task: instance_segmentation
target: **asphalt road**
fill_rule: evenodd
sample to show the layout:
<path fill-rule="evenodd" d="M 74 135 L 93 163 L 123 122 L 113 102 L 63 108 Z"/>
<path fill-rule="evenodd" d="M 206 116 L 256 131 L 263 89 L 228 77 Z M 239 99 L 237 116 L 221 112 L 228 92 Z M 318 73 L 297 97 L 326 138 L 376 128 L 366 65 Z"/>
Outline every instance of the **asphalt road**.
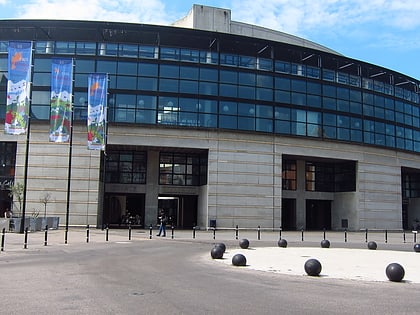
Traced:
<path fill-rule="evenodd" d="M 28 251 L 5 252 L 0 254 L 1 285 L 0 314 L 219 314 L 418 314 L 420 309 L 420 285 L 406 283 L 349 281 L 317 277 L 284 275 L 246 269 L 213 261 L 210 256 L 212 241 L 196 241 L 161 239 L 154 238 L 153 240 L 127 241 L 100 243 L 49 246 Z"/>

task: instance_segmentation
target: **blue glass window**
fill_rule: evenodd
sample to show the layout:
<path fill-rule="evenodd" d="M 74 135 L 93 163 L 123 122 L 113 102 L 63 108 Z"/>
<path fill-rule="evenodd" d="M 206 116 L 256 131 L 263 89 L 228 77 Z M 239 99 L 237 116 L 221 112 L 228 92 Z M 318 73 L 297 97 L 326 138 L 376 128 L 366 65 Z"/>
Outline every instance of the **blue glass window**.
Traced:
<path fill-rule="evenodd" d="M 160 65 L 160 77 L 167 78 L 179 78 L 179 66 L 171 65 L 162 65 L 164 64 Z"/>
<path fill-rule="evenodd" d="M 215 69 L 204 68 L 200 68 L 200 80 L 205 81 L 218 82 L 218 71 Z"/>
<path fill-rule="evenodd" d="M 160 52 L 160 58 L 164 60 L 179 60 L 180 58 L 180 51 L 178 48 L 168 47 L 161 47 Z"/>
<path fill-rule="evenodd" d="M 199 85 L 199 93 L 203 95 L 218 95 L 218 85 L 217 83 L 207 82 L 200 82 Z"/>
<path fill-rule="evenodd" d="M 158 82 L 156 78 L 144 77 L 139 77 L 138 80 L 138 89 L 141 90 L 157 91 Z"/>
<path fill-rule="evenodd" d="M 136 75 L 137 73 L 137 63 L 127 62 L 118 62 L 118 74 L 127 75 Z"/>
<path fill-rule="evenodd" d="M 199 69 L 196 67 L 189 67 L 181 66 L 180 69 L 180 78 L 184 79 L 193 80 L 198 80 L 199 73 Z"/>
<path fill-rule="evenodd" d="M 143 76 L 153 77 L 157 77 L 158 75 L 158 65 L 156 64 L 143 63 L 139 63 L 138 66 L 138 75 Z"/>

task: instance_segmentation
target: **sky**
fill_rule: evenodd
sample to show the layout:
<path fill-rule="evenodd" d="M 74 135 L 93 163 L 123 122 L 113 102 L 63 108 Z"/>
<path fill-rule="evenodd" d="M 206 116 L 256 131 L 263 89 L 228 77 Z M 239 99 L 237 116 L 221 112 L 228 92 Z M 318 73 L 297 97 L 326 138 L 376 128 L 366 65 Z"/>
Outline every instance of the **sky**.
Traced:
<path fill-rule="evenodd" d="M 328 47 L 348 57 L 382 66 L 420 80 L 420 0 L 206 0 L 189 1 L 185 0 L 56 0 L 0 0 L 0 19 L 57 19 L 80 20 L 98 20 L 168 25 L 186 15 L 194 3 L 223 8 L 231 10 L 232 20 L 261 26 L 295 35 Z"/>

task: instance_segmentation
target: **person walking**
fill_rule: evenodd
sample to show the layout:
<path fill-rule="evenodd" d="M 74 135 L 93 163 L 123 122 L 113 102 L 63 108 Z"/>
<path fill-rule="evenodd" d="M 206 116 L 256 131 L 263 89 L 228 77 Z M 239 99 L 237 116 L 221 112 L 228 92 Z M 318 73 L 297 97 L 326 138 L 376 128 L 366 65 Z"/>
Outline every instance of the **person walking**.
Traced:
<path fill-rule="evenodd" d="M 160 209 L 159 216 L 158 218 L 160 223 L 159 230 L 157 236 L 161 236 L 163 234 L 162 236 L 164 237 L 166 237 L 166 228 L 167 218 L 163 209 Z"/>

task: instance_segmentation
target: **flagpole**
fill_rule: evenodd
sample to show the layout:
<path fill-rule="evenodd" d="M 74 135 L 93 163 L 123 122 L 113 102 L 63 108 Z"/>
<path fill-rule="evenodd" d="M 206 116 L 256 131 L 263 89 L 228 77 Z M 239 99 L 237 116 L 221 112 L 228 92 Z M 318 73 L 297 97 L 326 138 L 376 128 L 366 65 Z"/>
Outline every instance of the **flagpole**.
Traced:
<path fill-rule="evenodd" d="M 65 244 L 67 244 L 68 240 L 69 219 L 70 209 L 70 198 L 71 180 L 72 158 L 73 136 L 73 129 L 74 125 L 73 121 L 74 117 L 74 105 L 73 107 L 74 98 L 72 94 L 71 109 L 70 131 L 69 148 L 68 168 L 67 183 L 66 208 L 66 215 L 65 236 Z M 72 71 L 72 74 L 74 78 L 74 72 L 74 71 Z M 74 65 L 72 61 L 72 66 L 74 69 Z"/>
<path fill-rule="evenodd" d="M 22 214 L 20 228 L 20 233 L 23 234 L 25 229 L 25 225 L 26 203 L 27 192 L 28 170 L 29 157 L 30 137 L 30 129 L 31 115 L 32 93 L 33 71 L 32 66 L 33 68 L 33 55 L 34 51 L 31 43 L 31 60 L 30 64 L 31 70 L 31 77 L 30 84 L 31 84 L 29 100 L 28 117 L 26 135 L 25 161 L 24 168 L 23 196 L 22 197 Z"/>

